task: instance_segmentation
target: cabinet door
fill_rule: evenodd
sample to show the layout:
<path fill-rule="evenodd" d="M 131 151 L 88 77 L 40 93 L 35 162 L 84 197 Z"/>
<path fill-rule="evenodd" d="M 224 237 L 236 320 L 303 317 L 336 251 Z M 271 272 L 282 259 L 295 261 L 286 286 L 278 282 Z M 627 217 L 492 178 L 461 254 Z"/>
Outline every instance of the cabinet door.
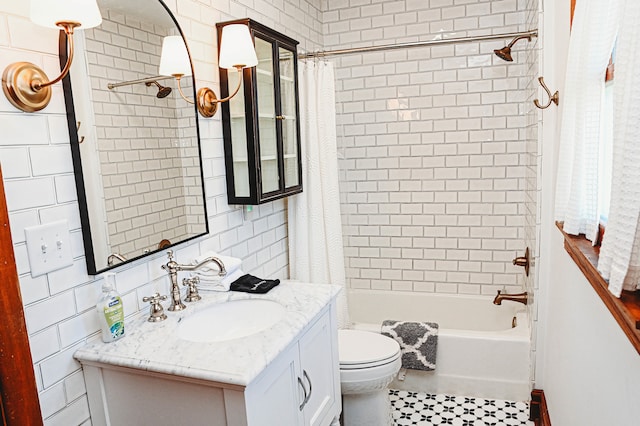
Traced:
<path fill-rule="evenodd" d="M 302 416 L 299 407 L 304 398 L 302 388 L 298 382 L 299 361 L 297 344 L 279 356 L 274 363 L 266 368 L 260 378 L 246 390 L 247 421 L 249 426 L 267 426 L 282 425 L 292 426 L 301 424 Z"/>
<path fill-rule="evenodd" d="M 256 70 L 257 100 L 259 154 L 261 191 L 262 195 L 280 190 L 280 175 L 278 157 L 278 143 L 276 125 L 276 90 L 274 74 L 274 55 L 273 42 L 260 38 L 256 33 L 255 42 L 256 53 L 259 61 Z"/>
<path fill-rule="evenodd" d="M 278 50 L 279 63 L 278 63 L 280 87 L 280 101 L 281 113 L 276 117 L 280 120 L 282 138 L 284 187 L 286 189 L 300 185 L 300 176 L 299 137 L 298 132 L 299 126 L 298 121 L 296 79 L 296 69 L 295 52 L 279 45 Z"/>
<path fill-rule="evenodd" d="M 299 343 L 301 371 L 302 379 L 310 395 L 303 412 L 304 418 L 304 425 L 325 425 L 329 424 L 334 415 L 333 410 L 337 395 L 335 390 L 339 388 L 339 362 L 333 349 L 338 342 L 331 342 L 334 337 L 331 327 L 330 312 L 326 312 L 302 338 Z"/>

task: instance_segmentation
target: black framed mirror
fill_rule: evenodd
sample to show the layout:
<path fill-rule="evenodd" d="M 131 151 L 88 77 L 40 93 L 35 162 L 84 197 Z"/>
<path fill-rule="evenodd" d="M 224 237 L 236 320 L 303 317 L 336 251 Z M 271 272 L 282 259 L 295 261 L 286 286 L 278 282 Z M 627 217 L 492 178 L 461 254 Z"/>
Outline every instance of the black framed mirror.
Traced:
<path fill-rule="evenodd" d="M 103 22 L 96 28 L 76 32 L 74 36 L 75 48 L 73 65 L 63 84 L 88 274 L 94 275 L 208 233 L 208 227 L 197 109 L 180 96 L 175 77 L 158 75 L 163 39 L 167 36 L 184 36 L 174 16 L 162 0 L 98 0 Z M 183 92 L 195 99 L 195 82 L 192 74 L 181 79 Z M 61 32 L 59 45 L 61 64 L 67 61 L 67 37 Z"/>

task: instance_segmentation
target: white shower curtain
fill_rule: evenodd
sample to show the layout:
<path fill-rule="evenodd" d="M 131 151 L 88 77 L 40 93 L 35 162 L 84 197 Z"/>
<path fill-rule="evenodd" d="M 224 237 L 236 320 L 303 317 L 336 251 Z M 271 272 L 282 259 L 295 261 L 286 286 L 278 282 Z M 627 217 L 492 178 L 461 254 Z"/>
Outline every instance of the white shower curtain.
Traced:
<path fill-rule="evenodd" d="M 615 101 L 614 114 L 613 163 L 612 188 L 609 217 L 597 267 L 605 279 L 609 279 L 609 291 L 619 298 L 622 290 L 640 290 L 640 128 L 640 58 L 638 54 L 640 46 L 640 3 L 636 0 L 626 0 L 617 41 L 614 86 L 614 97 Z"/>
<path fill-rule="evenodd" d="M 562 116 L 559 160 L 556 193 L 556 219 L 564 222 L 564 230 L 570 234 L 585 234 L 588 239 L 595 242 L 598 230 L 600 213 L 598 209 L 598 169 L 601 111 L 604 98 L 605 71 L 610 58 L 617 30 L 619 0 L 577 1 L 570 40 L 565 85 L 565 92 L 561 100 Z"/>
<path fill-rule="evenodd" d="M 339 194 L 335 107 L 334 72 L 332 63 L 308 60 L 299 62 L 299 88 L 303 181 L 303 193 L 288 198 L 288 233 L 291 279 L 314 283 L 328 283 L 343 286 L 343 290 L 338 298 L 338 324 L 340 328 L 347 328 L 350 324 L 346 300 L 346 283 Z"/>

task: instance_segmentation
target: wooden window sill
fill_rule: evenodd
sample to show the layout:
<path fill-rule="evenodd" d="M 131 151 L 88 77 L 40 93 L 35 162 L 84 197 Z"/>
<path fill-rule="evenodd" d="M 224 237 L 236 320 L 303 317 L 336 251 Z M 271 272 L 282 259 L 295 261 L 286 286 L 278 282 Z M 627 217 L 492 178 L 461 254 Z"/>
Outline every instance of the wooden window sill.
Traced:
<path fill-rule="evenodd" d="M 600 274 L 597 269 L 600 247 L 594 247 L 590 241 L 586 239 L 584 235 L 575 236 L 565 233 L 561 222 L 556 222 L 557 226 L 564 235 L 564 248 L 580 269 L 611 313 L 636 350 L 640 355 L 640 291 L 623 291 L 619 300 L 608 291 L 608 283 Z"/>

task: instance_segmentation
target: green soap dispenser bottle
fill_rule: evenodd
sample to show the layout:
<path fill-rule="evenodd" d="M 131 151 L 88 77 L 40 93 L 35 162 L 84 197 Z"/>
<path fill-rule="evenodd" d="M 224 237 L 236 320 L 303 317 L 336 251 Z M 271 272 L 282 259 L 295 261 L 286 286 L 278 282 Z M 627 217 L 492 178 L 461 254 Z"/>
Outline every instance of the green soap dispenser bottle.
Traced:
<path fill-rule="evenodd" d="M 125 333 L 124 322 L 124 312 L 122 300 L 120 296 L 115 289 L 115 273 L 105 273 L 102 286 L 102 293 L 96 305 L 102 332 L 102 340 L 107 343 L 115 341 L 123 337 Z"/>

